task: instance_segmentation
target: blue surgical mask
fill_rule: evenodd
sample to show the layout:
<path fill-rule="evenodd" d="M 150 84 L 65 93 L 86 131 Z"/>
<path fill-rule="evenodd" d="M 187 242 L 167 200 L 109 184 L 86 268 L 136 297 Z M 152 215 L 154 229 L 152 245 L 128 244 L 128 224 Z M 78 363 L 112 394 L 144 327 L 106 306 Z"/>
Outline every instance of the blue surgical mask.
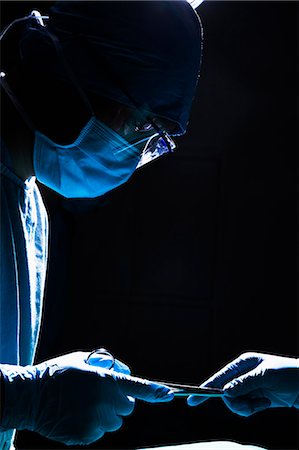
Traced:
<path fill-rule="evenodd" d="M 140 160 L 140 149 L 130 144 L 122 137 L 94 116 L 92 116 L 73 144 L 61 145 L 54 142 L 38 131 L 35 132 L 35 141 L 33 159 L 36 177 L 42 183 L 67 198 L 93 198 L 102 195 L 126 182 L 134 172 Z"/>

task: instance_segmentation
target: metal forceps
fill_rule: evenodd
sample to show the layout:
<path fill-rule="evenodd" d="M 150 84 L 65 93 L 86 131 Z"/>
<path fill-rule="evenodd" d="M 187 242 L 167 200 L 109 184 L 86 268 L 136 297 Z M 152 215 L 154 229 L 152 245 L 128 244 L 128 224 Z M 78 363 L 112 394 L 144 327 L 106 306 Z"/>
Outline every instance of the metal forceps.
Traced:
<path fill-rule="evenodd" d="M 223 390 L 219 388 L 203 387 L 195 385 L 187 385 L 175 383 L 165 382 L 161 382 L 161 384 L 164 384 L 171 388 L 173 392 L 175 397 L 187 397 L 190 395 L 192 395 L 218 398 L 223 396 L 224 392 Z"/>
<path fill-rule="evenodd" d="M 170 388 L 173 392 L 175 397 L 188 397 L 189 395 L 193 395 L 211 397 L 217 398 L 218 397 L 223 397 L 224 391 L 219 388 L 203 387 L 195 385 L 188 385 L 175 383 L 164 381 L 154 381 L 159 384 L 165 385 Z M 91 352 L 87 358 L 85 363 L 92 365 L 99 366 L 109 370 L 114 368 L 115 360 L 114 356 L 109 351 L 104 348 L 100 348 Z"/>

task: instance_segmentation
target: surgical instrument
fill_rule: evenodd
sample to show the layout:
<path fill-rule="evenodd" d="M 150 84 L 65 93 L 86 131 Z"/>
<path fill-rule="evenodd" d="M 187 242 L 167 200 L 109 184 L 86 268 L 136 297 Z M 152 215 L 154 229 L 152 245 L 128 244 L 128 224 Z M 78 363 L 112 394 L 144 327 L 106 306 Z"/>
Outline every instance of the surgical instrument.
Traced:
<path fill-rule="evenodd" d="M 156 383 L 165 385 L 170 388 L 173 392 L 175 397 L 188 397 L 189 395 L 193 395 L 211 397 L 221 397 L 224 395 L 224 391 L 222 389 L 218 388 L 203 387 L 196 385 L 188 385 L 182 384 L 163 381 L 155 381 Z M 113 369 L 115 360 L 114 356 L 108 351 L 104 348 L 94 350 L 87 359 L 86 363 L 93 365 L 97 365 L 97 361 L 98 357 L 104 358 L 105 362 L 102 361 L 98 364 L 101 365 L 104 363 L 105 368 L 109 369 Z"/>

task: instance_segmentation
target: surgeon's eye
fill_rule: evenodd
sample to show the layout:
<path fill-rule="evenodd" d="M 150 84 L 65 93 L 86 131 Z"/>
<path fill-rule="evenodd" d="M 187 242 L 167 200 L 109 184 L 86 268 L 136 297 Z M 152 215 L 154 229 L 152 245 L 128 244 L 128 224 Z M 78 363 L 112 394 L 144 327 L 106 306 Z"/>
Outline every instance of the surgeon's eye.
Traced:
<path fill-rule="evenodd" d="M 145 132 L 150 131 L 154 129 L 152 125 L 153 124 L 147 123 L 142 124 L 141 122 L 136 122 L 135 127 L 135 131 L 138 132 Z"/>

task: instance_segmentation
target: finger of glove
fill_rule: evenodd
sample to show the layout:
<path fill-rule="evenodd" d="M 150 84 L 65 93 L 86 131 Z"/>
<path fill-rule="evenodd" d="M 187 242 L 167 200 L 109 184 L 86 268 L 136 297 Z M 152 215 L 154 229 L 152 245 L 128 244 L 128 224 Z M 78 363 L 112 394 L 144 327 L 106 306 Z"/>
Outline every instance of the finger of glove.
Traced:
<path fill-rule="evenodd" d="M 104 405 L 99 408 L 98 415 L 98 420 L 101 427 L 104 431 L 105 432 L 112 432 L 117 430 L 122 426 L 123 422 L 122 418 L 115 412 L 117 411 L 113 408 Z"/>
<path fill-rule="evenodd" d="M 97 367 L 99 367 L 110 370 L 113 365 L 113 371 L 124 373 L 130 375 L 131 373 L 130 369 L 126 364 L 121 361 L 117 359 L 114 359 L 112 355 L 101 353 L 94 352 L 93 354 L 89 354 L 86 360 L 86 363 L 88 360 L 88 364 Z"/>
<path fill-rule="evenodd" d="M 116 359 L 114 363 L 113 371 L 123 373 L 129 375 L 131 374 L 131 371 L 129 367 L 123 362 L 117 359 Z"/>
<path fill-rule="evenodd" d="M 104 436 L 105 433 L 102 427 L 98 427 L 92 434 L 88 434 L 86 435 L 73 437 L 67 436 L 54 436 L 56 437 L 50 436 L 49 438 L 56 441 L 61 442 L 68 446 L 83 445 L 87 445 L 91 444 Z"/>
<path fill-rule="evenodd" d="M 253 353 L 247 353 L 242 355 L 238 358 L 229 363 L 199 386 L 202 387 L 210 387 L 221 388 L 236 377 L 237 377 L 257 367 L 261 362 L 261 358 Z"/>
<path fill-rule="evenodd" d="M 205 397 L 197 395 L 189 395 L 189 397 L 187 399 L 187 404 L 190 406 L 196 406 L 200 405 L 209 399 L 209 397 Z"/>
<path fill-rule="evenodd" d="M 123 394 L 142 400 L 152 403 L 159 402 L 166 402 L 172 400 L 175 396 L 169 387 L 156 383 L 150 381 L 145 379 L 131 376 L 115 372 L 113 372 L 113 378 L 117 381 L 120 388 Z"/>
<path fill-rule="evenodd" d="M 262 373 L 257 369 L 253 369 L 253 370 L 234 379 L 229 381 L 223 388 L 225 396 L 236 397 L 243 396 L 252 392 L 253 391 L 261 388 L 262 380 Z"/>
<path fill-rule="evenodd" d="M 124 395 L 122 392 L 119 392 L 119 397 L 118 395 L 116 403 L 115 405 L 116 413 L 121 416 L 127 416 L 131 414 L 133 412 L 135 404 L 135 400 L 133 397 Z"/>
<path fill-rule="evenodd" d="M 187 404 L 190 406 L 197 406 L 203 403 L 210 398 L 208 397 L 194 395 L 190 395 L 187 399 Z"/>
<path fill-rule="evenodd" d="M 270 400 L 264 397 L 255 398 L 245 397 L 232 398 L 228 397 L 223 397 L 223 400 L 227 407 L 233 412 L 244 417 L 247 417 L 255 413 L 263 410 L 269 408 L 271 404 Z"/>

